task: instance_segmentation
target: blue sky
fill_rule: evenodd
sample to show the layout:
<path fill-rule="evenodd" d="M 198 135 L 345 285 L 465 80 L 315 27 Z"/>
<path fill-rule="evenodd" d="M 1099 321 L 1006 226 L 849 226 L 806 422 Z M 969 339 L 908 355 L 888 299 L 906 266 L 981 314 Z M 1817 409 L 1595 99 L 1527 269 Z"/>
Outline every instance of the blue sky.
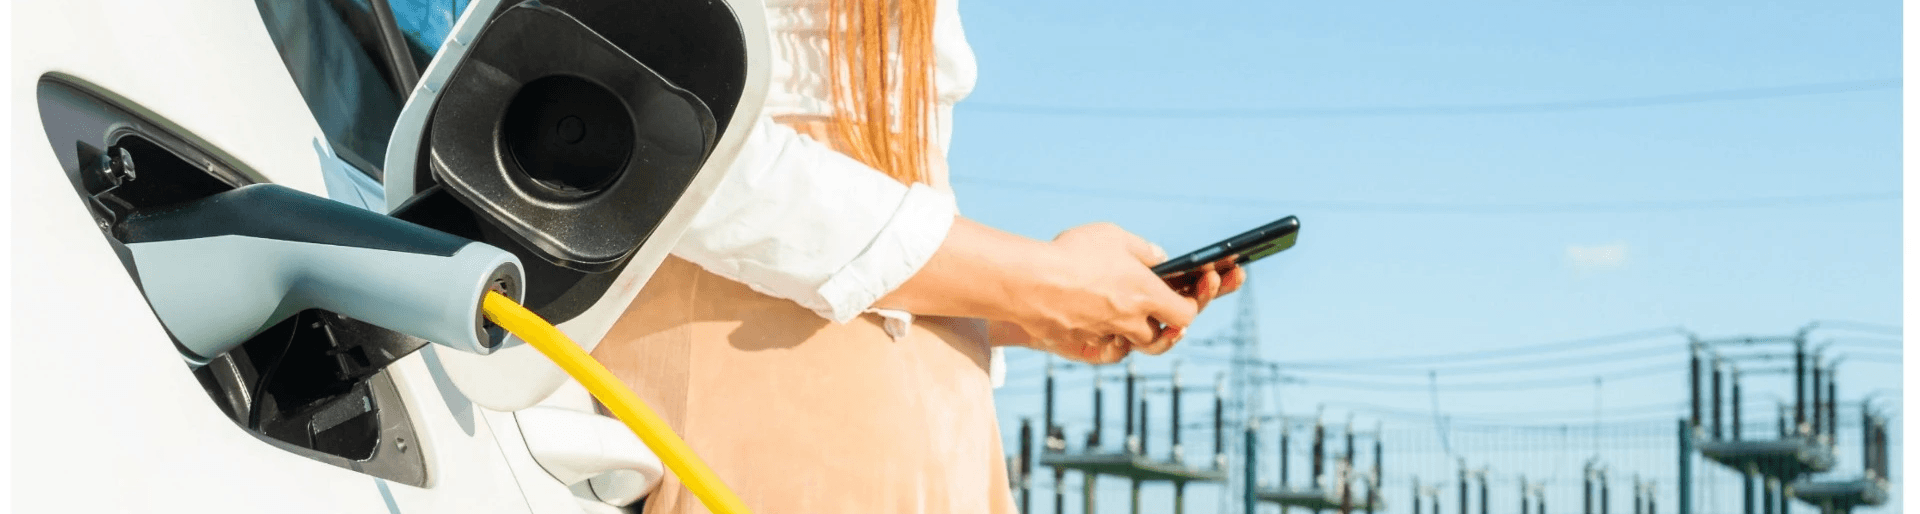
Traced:
<path fill-rule="evenodd" d="M 1707 336 L 1789 333 L 1812 320 L 1847 320 L 1900 325 L 1900 4 L 1896 2 L 1609 2 L 1604 5 L 1480 1 L 1466 6 L 1430 2 L 1129 2 L 967 0 L 960 7 L 969 37 L 980 62 L 980 85 L 957 109 L 952 171 L 964 213 L 981 221 L 1036 239 L 1090 221 L 1114 221 L 1178 253 L 1290 213 L 1303 219 L 1299 247 L 1253 267 L 1262 356 L 1284 362 L 1421 355 L 1549 343 L 1677 325 Z M 1672 371 L 1607 383 L 1599 397 L 1604 406 L 1647 406 L 1684 400 L 1679 336 L 1620 347 L 1674 352 L 1676 358 L 1458 377 L 1461 382 L 1581 377 L 1672 363 Z M 1592 420 L 1593 387 L 1450 393 L 1442 375 L 1441 402 L 1445 410 L 1523 424 Z M 1431 404 L 1427 392 L 1367 392 L 1315 384 L 1312 378 L 1420 383 L 1425 377 L 1311 375 L 1306 383 L 1281 388 L 1280 405 L 1290 414 L 1311 416 L 1319 404 L 1333 423 L 1347 419 L 1349 402 L 1425 413 Z M 1423 107 L 1583 102 L 1814 85 L 1854 91 L 1557 112 L 1434 115 Z M 999 396 L 1010 451 L 1020 416 L 1037 416 L 1044 358 L 1015 354 L 1008 391 Z M 1847 399 L 1881 388 L 1899 388 L 1898 364 L 1869 356 L 1898 350 L 1887 343 L 1842 342 L 1836 348 L 1878 348 L 1843 364 L 1840 388 Z M 1130 110 L 1334 109 L 1333 116 L 1210 118 L 1126 117 Z M 1224 351 L 1196 345 L 1138 361 L 1142 371 L 1163 372 L 1178 355 L 1193 377 L 1212 377 L 1206 356 Z M 1434 430 L 1414 419 L 1366 409 L 1352 410 L 1363 427 L 1379 421 L 1387 431 Z M 1230 298 L 1202 316 L 1194 339 L 1226 333 L 1235 310 Z M 1063 397 L 1062 417 L 1085 419 L 1085 394 Z M 1126 488 L 1117 481 L 1100 491 L 1107 508 L 1122 508 Z M 1355 109 L 1413 108 L 1413 115 L 1352 116 Z M 1196 487 L 1188 507 L 1212 512 L 1216 500 Z M 1659 420 L 1663 411 L 1641 409 L 1611 419 Z M 1165 505 L 1166 489 L 1148 489 L 1150 505 Z M 1046 109 L 1088 109 L 1092 114 L 1054 115 Z M 1770 390 L 1756 378 L 1749 401 Z"/>

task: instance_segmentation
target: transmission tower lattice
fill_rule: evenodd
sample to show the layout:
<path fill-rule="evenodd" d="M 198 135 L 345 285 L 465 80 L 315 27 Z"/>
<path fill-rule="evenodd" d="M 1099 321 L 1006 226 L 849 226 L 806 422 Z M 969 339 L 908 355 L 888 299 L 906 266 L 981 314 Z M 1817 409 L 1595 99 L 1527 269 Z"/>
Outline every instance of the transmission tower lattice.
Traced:
<path fill-rule="evenodd" d="M 1225 453 L 1227 474 L 1225 493 L 1220 500 L 1220 512 L 1228 514 L 1256 514 L 1247 510 L 1246 499 L 1249 489 L 1258 486 L 1248 481 L 1246 439 L 1245 434 L 1250 421 L 1259 415 L 1260 389 L 1254 385 L 1256 374 L 1260 371 L 1259 340 L 1257 326 L 1255 300 L 1250 283 L 1243 284 L 1238 292 L 1239 298 L 1232 333 L 1217 342 L 1231 346 L 1233 356 L 1228 375 L 1227 412 L 1227 449 Z"/>

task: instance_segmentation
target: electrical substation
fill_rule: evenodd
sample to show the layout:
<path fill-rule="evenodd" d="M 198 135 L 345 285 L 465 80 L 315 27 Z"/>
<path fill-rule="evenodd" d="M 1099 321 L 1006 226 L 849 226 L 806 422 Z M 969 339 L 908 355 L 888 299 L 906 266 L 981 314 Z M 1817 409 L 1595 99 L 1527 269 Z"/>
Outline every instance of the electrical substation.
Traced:
<path fill-rule="evenodd" d="M 1046 359 L 1037 388 L 1014 388 L 1012 394 L 1038 394 L 1039 409 L 1017 411 L 1016 442 L 1007 445 L 1015 497 L 1023 514 L 1147 512 L 1493 514 L 1751 514 L 1897 512 L 1897 495 L 1890 429 L 1898 415 L 1887 389 L 1848 391 L 1841 388 L 1848 358 L 1870 359 L 1889 339 L 1863 339 L 1861 326 L 1816 322 L 1779 336 L 1704 337 L 1676 328 L 1531 347 L 1473 359 L 1522 359 L 1514 365 L 1569 368 L 1562 379 L 1442 384 L 1430 371 L 1425 387 L 1322 376 L 1315 365 L 1261 357 L 1251 294 L 1242 297 L 1232 332 L 1197 343 L 1226 354 L 1211 368 L 1178 358 L 1134 357 L 1118 365 L 1094 366 Z M 1550 423 L 1498 423 L 1437 408 L 1446 390 L 1569 389 L 1570 405 L 1584 403 L 1582 388 L 1635 379 L 1658 382 L 1671 396 L 1621 408 L 1561 409 L 1552 412 L 1591 418 Z M 1351 404 L 1337 417 L 1326 415 L 1328 405 L 1290 406 L 1284 386 L 1302 382 L 1433 396 L 1435 408 L 1426 411 Z M 1647 366 L 1604 375 L 1582 375 L 1590 356 L 1563 357 L 1562 350 L 1621 346 L 1645 348 L 1604 354 L 1647 361 Z"/>

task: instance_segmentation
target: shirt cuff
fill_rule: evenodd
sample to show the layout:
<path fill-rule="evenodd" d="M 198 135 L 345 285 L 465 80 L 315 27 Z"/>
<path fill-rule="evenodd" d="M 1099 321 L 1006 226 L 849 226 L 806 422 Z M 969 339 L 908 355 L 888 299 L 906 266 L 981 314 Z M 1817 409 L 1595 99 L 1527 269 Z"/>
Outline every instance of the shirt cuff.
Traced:
<path fill-rule="evenodd" d="M 834 273 L 816 291 L 825 302 L 826 311 L 819 314 L 839 323 L 845 323 L 856 317 L 885 295 L 896 289 L 923 267 L 943 242 L 953 223 L 957 210 L 952 194 L 921 184 L 913 184 L 903 199 L 900 206 L 868 247 L 845 266 Z"/>
<path fill-rule="evenodd" d="M 1006 366 L 1004 352 L 1004 347 L 1000 347 L 996 346 L 991 349 L 989 364 L 989 375 L 991 387 L 995 389 L 999 389 L 1005 385 L 1006 377 Z"/>

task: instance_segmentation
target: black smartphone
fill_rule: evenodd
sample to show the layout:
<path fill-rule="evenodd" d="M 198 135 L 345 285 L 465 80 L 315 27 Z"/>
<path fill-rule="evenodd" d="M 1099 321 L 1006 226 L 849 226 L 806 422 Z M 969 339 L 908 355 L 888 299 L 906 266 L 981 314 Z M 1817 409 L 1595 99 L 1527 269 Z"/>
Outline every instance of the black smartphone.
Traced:
<path fill-rule="evenodd" d="M 1173 258 L 1153 267 L 1152 271 L 1182 294 L 1189 294 L 1200 276 L 1208 270 L 1226 271 L 1290 248 L 1295 244 L 1300 223 L 1296 216 L 1289 216 L 1186 254 Z"/>

